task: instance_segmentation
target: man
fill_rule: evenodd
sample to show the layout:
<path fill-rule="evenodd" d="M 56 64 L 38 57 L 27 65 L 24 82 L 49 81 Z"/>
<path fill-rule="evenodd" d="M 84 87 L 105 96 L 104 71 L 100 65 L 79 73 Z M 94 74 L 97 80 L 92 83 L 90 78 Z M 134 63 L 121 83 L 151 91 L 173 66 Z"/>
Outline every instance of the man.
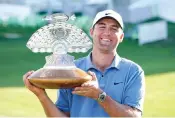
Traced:
<path fill-rule="evenodd" d="M 36 95 L 40 101 L 44 109 L 47 116 L 51 117 L 55 117 L 59 116 L 64 117 L 93 117 L 91 116 L 100 117 L 136 117 L 140 117 L 142 113 L 143 109 L 143 105 L 145 92 L 145 85 L 144 72 L 139 65 L 129 60 L 122 58 L 118 55 L 116 51 L 118 46 L 122 41 L 124 36 L 123 29 L 123 22 L 121 17 L 118 13 L 111 10 L 105 10 L 97 14 L 93 22 L 92 28 L 90 30 L 91 37 L 93 38 L 93 48 L 91 53 L 86 57 L 76 60 L 75 63 L 77 67 L 87 72 L 92 76 L 93 80 L 73 89 L 63 89 L 59 90 L 59 97 L 55 104 L 53 103 L 47 95 L 44 89 L 38 88 L 30 84 L 30 82 L 26 79 L 32 72 L 26 73 L 23 77 L 24 82 L 28 89 L 32 91 Z"/>

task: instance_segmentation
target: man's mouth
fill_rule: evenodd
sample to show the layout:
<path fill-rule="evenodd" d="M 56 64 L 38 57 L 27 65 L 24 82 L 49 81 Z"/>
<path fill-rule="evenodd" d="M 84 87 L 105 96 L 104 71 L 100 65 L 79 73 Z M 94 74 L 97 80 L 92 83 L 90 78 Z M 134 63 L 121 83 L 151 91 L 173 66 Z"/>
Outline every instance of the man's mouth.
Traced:
<path fill-rule="evenodd" d="M 111 41 L 112 40 L 106 39 L 102 39 L 100 40 L 101 44 L 106 45 L 110 45 Z"/>

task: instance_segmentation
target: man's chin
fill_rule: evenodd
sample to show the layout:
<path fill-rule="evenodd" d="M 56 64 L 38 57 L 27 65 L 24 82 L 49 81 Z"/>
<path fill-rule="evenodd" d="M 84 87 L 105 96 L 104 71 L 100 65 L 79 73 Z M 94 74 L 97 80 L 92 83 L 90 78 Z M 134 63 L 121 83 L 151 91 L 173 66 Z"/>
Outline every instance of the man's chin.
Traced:
<path fill-rule="evenodd" d="M 113 51 L 108 48 L 103 47 L 103 48 L 100 49 L 100 51 L 106 54 L 111 53 Z"/>

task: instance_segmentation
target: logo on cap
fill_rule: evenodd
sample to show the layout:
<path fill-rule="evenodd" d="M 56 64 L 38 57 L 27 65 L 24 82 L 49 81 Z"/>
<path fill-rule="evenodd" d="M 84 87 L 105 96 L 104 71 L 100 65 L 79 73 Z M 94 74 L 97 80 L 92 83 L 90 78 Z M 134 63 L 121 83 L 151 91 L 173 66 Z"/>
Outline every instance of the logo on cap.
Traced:
<path fill-rule="evenodd" d="M 112 13 L 107 13 L 104 15 L 108 15 Z"/>

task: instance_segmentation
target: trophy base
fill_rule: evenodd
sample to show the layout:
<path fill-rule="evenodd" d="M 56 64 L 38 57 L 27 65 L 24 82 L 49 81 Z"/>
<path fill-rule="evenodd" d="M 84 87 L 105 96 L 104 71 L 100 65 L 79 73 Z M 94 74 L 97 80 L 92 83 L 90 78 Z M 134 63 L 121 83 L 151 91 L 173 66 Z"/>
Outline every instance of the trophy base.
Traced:
<path fill-rule="evenodd" d="M 87 81 L 89 81 L 89 79 L 82 79 L 82 78 L 80 79 L 76 78 L 78 79 L 72 78 L 73 79 L 69 78 L 70 79 L 62 78 L 51 78 L 53 79 L 47 78 L 41 78 L 43 79 L 39 78 L 33 78 L 28 80 L 34 85 L 41 88 L 48 89 L 55 89 L 68 88 L 72 88 L 80 86 L 82 86 L 80 85 Z"/>
<path fill-rule="evenodd" d="M 88 81 L 92 80 L 92 77 L 82 70 L 78 68 L 68 69 L 49 69 L 41 68 L 35 72 L 28 78 L 31 83 L 36 86 L 40 88 L 49 89 L 57 89 L 68 88 L 72 88 L 80 86 L 84 83 Z"/>

